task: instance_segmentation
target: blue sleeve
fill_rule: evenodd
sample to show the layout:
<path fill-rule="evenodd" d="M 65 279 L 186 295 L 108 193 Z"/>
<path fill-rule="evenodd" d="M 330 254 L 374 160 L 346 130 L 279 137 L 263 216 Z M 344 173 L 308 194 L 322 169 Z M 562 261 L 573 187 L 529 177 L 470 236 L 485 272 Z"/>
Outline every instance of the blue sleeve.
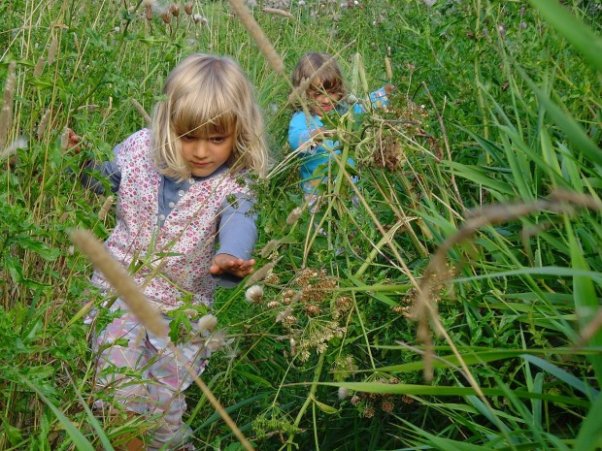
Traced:
<path fill-rule="evenodd" d="M 103 183 L 103 179 L 108 180 L 110 190 L 114 193 L 118 191 L 121 179 L 121 171 L 115 160 L 101 163 L 98 162 L 90 161 L 85 163 L 80 178 L 82 185 L 86 188 L 98 194 L 105 194 L 105 183 Z"/>
<path fill-rule="evenodd" d="M 250 259 L 254 248 L 257 237 L 257 229 L 256 224 L 257 214 L 251 210 L 255 203 L 253 199 L 245 195 L 235 195 L 235 199 L 225 200 L 222 208 L 218 230 L 219 247 L 215 254 L 228 254 L 241 259 L 246 260 Z M 240 279 L 230 274 L 226 274 L 217 276 L 218 282 L 221 286 L 230 287 L 238 283 Z"/>
<path fill-rule="evenodd" d="M 311 133 L 323 125 L 317 118 L 307 118 L 304 112 L 296 112 L 290 120 L 288 132 L 288 141 L 292 150 L 297 150 L 302 145 L 311 140 Z"/>

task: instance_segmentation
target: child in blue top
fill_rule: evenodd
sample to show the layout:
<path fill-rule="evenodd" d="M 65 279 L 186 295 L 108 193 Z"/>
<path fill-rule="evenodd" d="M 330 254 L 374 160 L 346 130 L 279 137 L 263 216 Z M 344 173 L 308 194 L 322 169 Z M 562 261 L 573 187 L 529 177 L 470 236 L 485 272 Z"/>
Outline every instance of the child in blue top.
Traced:
<path fill-rule="evenodd" d="M 300 170 L 301 186 L 310 204 L 314 202 L 318 186 L 323 182 L 328 170 L 328 165 L 334 154 L 340 154 L 340 143 L 330 138 L 332 133 L 324 127 L 323 118 L 325 114 L 335 111 L 342 115 L 351 108 L 354 115 L 364 113 L 363 107 L 358 103 L 350 105 L 343 101 L 347 94 L 344 84 L 341 71 L 335 59 L 330 54 L 310 52 L 302 56 L 293 72 L 292 83 L 299 96 L 299 100 L 295 106 L 297 110 L 293 115 L 289 124 L 288 135 L 288 141 L 293 151 L 297 151 L 302 160 Z M 392 89 L 389 85 L 370 94 L 370 101 L 374 107 L 386 107 L 388 101 L 387 94 Z M 307 103 L 307 112 L 301 109 L 300 104 Z M 349 159 L 348 164 L 353 167 L 354 161 Z"/>

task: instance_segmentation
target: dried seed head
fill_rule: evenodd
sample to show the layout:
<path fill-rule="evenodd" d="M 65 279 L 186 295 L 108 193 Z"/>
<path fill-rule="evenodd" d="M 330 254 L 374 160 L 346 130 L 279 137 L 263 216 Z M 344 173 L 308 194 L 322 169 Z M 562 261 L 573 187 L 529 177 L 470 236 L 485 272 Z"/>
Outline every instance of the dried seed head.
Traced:
<path fill-rule="evenodd" d="M 208 25 L 208 20 L 203 16 L 199 14 L 194 14 L 192 17 L 192 19 L 195 24 L 204 25 L 204 26 Z"/>
<path fill-rule="evenodd" d="M 179 17 L 180 11 L 180 6 L 174 3 L 169 6 L 169 12 L 175 17 Z"/>
<path fill-rule="evenodd" d="M 338 390 L 338 396 L 339 400 L 341 400 L 346 399 L 349 395 L 349 391 L 347 388 L 343 387 L 339 387 Z"/>
<path fill-rule="evenodd" d="M 269 274 L 268 275 L 264 280 L 266 284 L 270 284 L 275 285 L 279 283 L 280 281 L 280 279 L 278 275 L 273 272 Z"/>
<path fill-rule="evenodd" d="M 280 75 L 284 75 L 284 64 L 282 59 L 276 51 L 271 43 L 255 20 L 242 0 L 229 0 L 231 6 L 241 22 L 255 41 L 257 45 L 274 70 Z"/>
<path fill-rule="evenodd" d="M 386 413 L 391 413 L 394 409 L 394 403 L 389 399 L 384 399 L 381 403 L 381 410 L 385 412 Z"/>
<path fill-rule="evenodd" d="M 16 64 L 14 61 L 9 64 L 7 76 L 4 87 L 3 104 L 0 113 L 0 149 L 6 145 L 12 125 L 13 100 L 16 83 Z"/>
<path fill-rule="evenodd" d="M 264 7 L 263 12 L 270 14 L 276 15 L 290 19 L 292 19 L 295 17 L 288 11 L 286 11 L 278 8 Z"/>
<path fill-rule="evenodd" d="M 304 210 L 300 207 L 295 207 L 289 214 L 286 220 L 287 225 L 292 225 L 296 223 L 300 217 L 303 211 Z"/>
<path fill-rule="evenodd" d="M 190 16 L 191 14 L 192 16 L 193 7 L 193 3 L 191 2 L 189 2 L 185 4 L 184 9 L 185 13 Z"/>
<path fill-rule="evenodd" d="M 171 22 L 171 15 L 168 9 L 161 14 L 161 17 L 162 21 L 166 24 L 170 24 Z"/>
<path fill-rule="evenodd" d="M 315 316 L 319 314 L 320 314 L 321 310 L 319 306 L 311 304 L 307 304 L 309 305 L 306 305 L 305 310 L 309 317 L 310 316 Z"/>
<path fill-rule="evenodd" d="M 248 287 L 261 281 L 265 279 L 271 272 L 277 263 L 279 261 L 277 260 L 269 263 L 257 270 L 249 276 L 245 283 L 245 287 Z"/>
<path fill-rule="evenodd" d="M 34 78 L 39 78 L 42 74 L 46 63 L 46 59 L 44 57 L 40 57 L 37 62 L 34 68 L 33 75 Z"/>
<path fill-rule="evenodd" d="M 213 353 L 230 344 L 233 341 L 227 339 L 225 333 L 222 331 L 217 331 L 207 338 L 205 342 L 205 347 L 209 353 Z"/>
<path fill-rule="evenodd" d="M 151 21 L 153 17 L 153 9 L 152 4 L 147 3 L 146 5 L 145 3 L 145 17 L 147 21 Z"/>
<path fill-rule="evenodd" d="M 364 410 L 363 415 L 366 418 L 370 418 L 374 417 L 375 413 L 374 407 L 370 405 L 367 405 Z"/>
<path fill-rule="evenodd" d="M 361 400 L 361 398 L 357 395 L 353 395 L 350 400 L 350 403 L 355 406 L 358 405 Z"/>
<path fill-rule="evenodd" d="M 208 332 L 212 332 L 217 325 L 218 320 L 214 315 L 210 314 L 206 314 L 199 319 L 197 325 L 201 334 Z"/>
<path fill-rule="evenodd" d="M 270 309 L 272 309 L 276 308 L 280 306 L 280 303 L 277 301 L 271 301 L 267 303 L 267 307 Z"/>
<path fill-rule="evenodd" d="M 56 34 L 53 34 L 48 51 L 48 55 L 46 59 L 46 64 L 49 66 L 53 64 L 56 58 L 56 56 L 58 48 L 58 39 Z"/>
<path fill-rule="evenodd" d="M 147 124 L 151 124 L 152 120 L 150 116 L 146 111 L 142 105 L 134 98 L 130 98 L 133 105 L 138 112 L 144 119 Z"/>
<path fill-rule="evenodd" d="M 262 300 L 264 293 L 263 287 L 259 285 L 253 285 L 246 289 L 245 296 L 246 300 L 251 303 L 258 303 Z"/>
<path fill-rule="evenodd" d="M 104 221 L 113 204 L 114 200 L 114 196 L 110 195 L 105 200 L 98 214 L 99 220 Z"/>
<path fill-rule="evenodd" d="M 130 310 L 148 331 L 161 338 L 167 338 L 168 327 L 159 310 L 155 308 L 140 290 L 125 268 L 108 252 L 103 244 L 88 230 L 81 229 L 71 232 L 70 237 L 73 242 L 92 262 L 95 267 L 115 289 L 122 300 L 126 303 Z"/>
<path fill-rule="evenodd" d="M 45 112 L 40 121 L 37 128 L 37 134 L 36 132 L 37 138 L 40 142 L 41 141 L 45 134 L 47 129 L 48 124 L 51 114 L 51 108 L 47 108 Z"/>

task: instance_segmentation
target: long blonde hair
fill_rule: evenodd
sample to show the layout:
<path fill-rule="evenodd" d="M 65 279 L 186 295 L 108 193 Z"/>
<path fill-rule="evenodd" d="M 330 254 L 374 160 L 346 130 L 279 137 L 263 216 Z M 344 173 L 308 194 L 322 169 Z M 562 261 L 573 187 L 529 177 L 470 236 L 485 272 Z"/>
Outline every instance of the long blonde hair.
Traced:
<path fill-rule="evenodd" d="M 229 58 L 202 54 L 193 54 L 180 62 L 168 76 L 163 89 L 165 99 L 157 103 L 153 113 L 152 126 L 154 158 L 161 173 L 169 177 L 181 180 L 191 177 L 190 169 L 181 156 L 180 137 L 187 135 L 198 137 L 206 137 L 213 134 L 234 133 L 235 137 L 232 154 L 228 163 L 231 171 L 249 170 L 262 177 L 267 170 L 268 154 L 264 136 L 264 125 L 262 115 L 255 99 L 253 88 L 238 64 Z"/>

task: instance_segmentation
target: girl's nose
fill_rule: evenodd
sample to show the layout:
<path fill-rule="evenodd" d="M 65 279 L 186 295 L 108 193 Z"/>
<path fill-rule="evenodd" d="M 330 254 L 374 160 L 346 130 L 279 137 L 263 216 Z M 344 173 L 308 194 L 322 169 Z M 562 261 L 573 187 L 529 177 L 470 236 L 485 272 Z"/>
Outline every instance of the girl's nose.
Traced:
<path fill-rule="evenodd" d="M 200 140 L 197 140 L 196 145 L 194 151 L 195 157 L 199 158 L 200 159 L 204 158 L 207 154 L 207 140 L 202 139 L 198 139 Z"/>

